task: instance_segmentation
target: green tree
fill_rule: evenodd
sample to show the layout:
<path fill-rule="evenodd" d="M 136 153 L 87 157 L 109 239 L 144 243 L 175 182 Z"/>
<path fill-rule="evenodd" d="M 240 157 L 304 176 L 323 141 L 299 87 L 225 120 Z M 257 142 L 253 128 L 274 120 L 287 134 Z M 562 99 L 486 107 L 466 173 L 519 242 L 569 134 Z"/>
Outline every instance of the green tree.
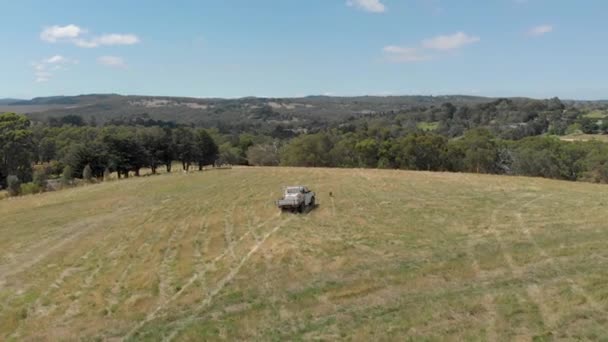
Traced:
<path fill-rule="evenodd" d="M 196 141 L 195 136 L 191 128 L 181 127 L 173 131 L 173 144 L 175 152 L 175 156 L 182 164 L 182 168 L 184 171 L 188 171 L 191 164 L 195 161 L 197 152 Z"/>
<path fill-rule="evenodd" d="M 249 147 L 247 151 L 247 160 L 249 165 L 258 166 L 275 166 L 279 165 L 280 161 L 279 150 L 277 144 L 263 144 L 259 145 L 254 145 Z"/>
<path fill-rule="evenodd" d="M 32 174 L 32 163 L 34 159 L 34 153 L 33 135 L 29 128 L 30 122 L 25 116 L 12 113 L 0 114 L 0 186 L 6 186 L 5 180 L 8 175 L 16 175 L 20 180 L 25 181 L 31 180 Z"/>
<path fill-rule="evenodd" d="M 357 154 L 358 163 L 360 167 L 370 167 L 375 168 L 378 164 L 378 144 L 375 139 L 371 138 L 367 138 L 360 141 L 355 145 L 355 150 Z"/>
<path fill-rule="evenodd" d="M 281 153 L 281 164 L 288 166 L 296 166 L 317 167 L 330 166 L 331 164 L 330 152 L 333 146 L 327 134 L 323 133 L 318 133 L 316 134 L 312 134 L 302 135 L 293 139 Z"/>
<path fill-rule="evenodd" d="M 412 134 L 400 139 L 393 147 L 393 152 L 397 165 L 402 168 L 417 170 L 438 171 L 446 169 L 446 159 L 448 140 L 444 137 L 436 134 L 428 133 Z"/>
<path fill-rule="evenodd" d="M 457 141 L 457 144 L 459 144 L 464 152 L 463 165 L 465 171 L 479 173 L 497 173 L 500 171 L 498 166 L 499 156 L 499 149 L 495 137 L 486 129 L 479 128 L 467 131 L 463 138 Z"/>
<path fill-rule="evenodd" d="M 157 168 L 161 165 L 166 165 L 169 173 L 171 169 L 171 164 L 173 157 L 171 142 L 171 135 L 167 133 L 167 130 L 157 127 L 144 127 L 137 130 L 137 140 L 145 152 L 144 156 L 146 165 L 150 168 L 153 174 L 157 174 Z"/>
<path fill-rule="evenodd" d="M 205 165 L 213 165 L 218 158 L 219 150 L 218 146 L 213 139 L 206 130 L 202 129 L 197 129 L 195 138 L 196 145 L 195 158 L 198 165 L 199 171 L 201 171 Z"/>
<path fill-rule="evenodd" d="M 43 139 L 39 141 L 38 146 L 38 160 L 42 162 L 49 162 L 54 159 L 55 159 L 56 155 L 56 146 L 55 142 L 52 138 L 48 137 L 44 137 Z"/>
<path fill-rule="evenodd" d="M 128 177 L 130 170 L 134 172 L 136 176 L 139 176 L 140 169 L 145 166 L 149 156 L 147 152 L 137 138 L 133 129 L 128 127 L 120 127 L 113 126 L 104 128 L 101 139 L 103 143 L 103 149 L 105 149 L 105 156 L 101 151 L 94 153 L 97 146 L 93 145 L 89 148 L 90 153 L 89 158 L 97 155 L 101 158 L 105 157 L 108 161 L 100 160 L 90 164 L 93 170 L 94 175 L 98 178 L 102 177 L 105 167 L 109 165 L 111 169 L 116 170 L 119 177 L 123 176 Z"/>
<path fill-rule="evenodd" d="M 243 158 L 241 155 L 241 151 L 239 147 L 235 147 L 229 142 L 225 142 L 219 146 L 219 156 L 217 162 L 220 164 L 238 165 L 244 162 Z"/>
<path fill-rule="evenodd" d="M 91 168 L 92 176 L 97 178 L 101 178 L 105 169 L 110 163 L 107 150 L 101 143 L 95 141 L 87 144 L 75 144 L 69 147 L 69 149 L 64 158 L 64 164 L 70 166 L 71 173 L 71 178 L 81 177 L 85 168 L 87 165 Z M 112 153 L 112 157 L 117 156 Z M 111 160 L 115 163 L 115 158 Z"/>
<path fill-rule="evenodd" d="M 581 128 L 584 134 L 592 134 L 596 133 L 599 129 L 598 122 L 597 124 L 597 119 L 583 117 L 583 118 L 580 119 Z"/>
<path fill-rule="evenodd" d="M 359 156 L 357 150 L 356 152 L 357 139 L 354 134 L 349 132 L 341 136 L 337 136 L 337 141 L 332 147 L 328 154 L 329 160 L 329 165 L 336 167 L 357 167 L 359 164 Z"/>

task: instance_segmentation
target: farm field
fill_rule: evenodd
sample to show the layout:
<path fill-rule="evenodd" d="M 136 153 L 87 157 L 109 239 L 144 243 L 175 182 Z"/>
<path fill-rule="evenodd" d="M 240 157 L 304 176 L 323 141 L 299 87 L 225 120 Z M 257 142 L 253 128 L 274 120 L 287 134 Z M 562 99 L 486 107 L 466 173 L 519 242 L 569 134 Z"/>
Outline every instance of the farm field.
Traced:
<path fill-rule="evenodd" d="M 598 134 L 569 134 L 571 135 L 560 136 L 560 139 L 564 141 L 593 141 L 608 142 L 608 135 Z"/>
<path fill-rule="evenodd" d="M 137 178 L 0 201 L 0 340 L 196 341 L 201 340 L 455 340 L 545 340 L 608 339 L 608 229 L 604 213 L 608 207 L 608 186 L 517 177 L 379 170 L 282 168 L 236 168 L 229 170 L 169 174 Z M 305 215 L 280 214 L 273 204 L 284 185 L 305 184 L 317 193 L 318 208 Z"/>

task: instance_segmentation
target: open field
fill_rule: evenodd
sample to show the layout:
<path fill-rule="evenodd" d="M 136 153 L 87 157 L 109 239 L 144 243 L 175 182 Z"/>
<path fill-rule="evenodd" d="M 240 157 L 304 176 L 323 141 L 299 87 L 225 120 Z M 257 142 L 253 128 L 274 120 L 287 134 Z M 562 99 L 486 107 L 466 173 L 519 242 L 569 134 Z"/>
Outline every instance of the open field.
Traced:
<path fill-rule="evenodd" d="M 603 119 L 607 116 L 607 112 L 603 110 L 594 110 L 584 115 L 584 117 L 588 118 L 599 119 Z"/>
<path fill-rule="evenodd" d="M 604 213 L 608 207 L 608 186 L 528 178 L 374 170 L 279 168 L 237 168 L 228 170 L 138 178 L 0 201 L 0 340 L 237 340 L 329 340 L 333 339 L 374 340 L 463 340 L 608 339 L 608 230 Z M 318 192 L 319 207 L 306 215 L 279 214 L 273 204 L 283 185 L 303 183 Z"/>
<path fill-rule="evenodd" d="M 439 122 L 421 122 L 417 124 L 417 128 L 424 131 L 436 131 L 439 126 Z"/>
<path fill-rule="evenodd" d="M 591 141 L 595 140 L 603 142 L 608 142 L 608 135 L 598 134 L 572 134 L 570 135 L 560 136 L 560 139 L 564 141 Z"/>

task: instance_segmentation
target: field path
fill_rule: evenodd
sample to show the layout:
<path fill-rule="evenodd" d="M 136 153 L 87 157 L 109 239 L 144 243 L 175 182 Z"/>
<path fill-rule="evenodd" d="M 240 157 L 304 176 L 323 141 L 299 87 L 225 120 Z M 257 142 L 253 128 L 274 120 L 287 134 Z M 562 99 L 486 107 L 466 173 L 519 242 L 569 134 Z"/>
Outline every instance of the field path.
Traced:
<path fill-rule="evenodd" d="M 25 271 L 43 260 L 52 253 L 60 250 L 70 243 L 75 241 L 85 235 L 93 229 L 103 227 L 103 225 L 114 218 L 116 214 L 105 214 L 87 218 L 72 224 L 63 230 L 63 234 L 58 238 L 51 240 L 44 240 L 32 246 L 18 256 L 13 257 L 13 261 L 8 264 L 0 265 L 0 290 L 8 277 L 9 277 Z"/>
<path fill-rule="evenodd" d="M 210 304 L 213 299 L 229 282 L 233 280 L 240 270 L 251 257 L 254 253 L 255 254 L 268 238 L 278 231 L 281 227 L 291 221 L 292 218 L 288 218 L 272 228 L 272 229 L 261 237 L 238 263 L 229 270 L 228 274 L 224 277 L 216 284 L 212 288 L 208 289 L 204 300 L 192 310 L 197 313 L 201 311 Z M 232 255 L 228 247 L 224 252 L 211 261 L 209 266 L 202 270 L 202 272 L 194 274 L 182 288 L 167 301 L 160 305 L 141 322 L 134 327 L 125 337 L 124 340 L 128 340 L 140 329 L 146 324 L 152 321 L 158 317 L 160 312 L 171 302 L 175 300 L 188 288 L 193 284 L 195 280 L 204 276 L 208 269 L 228 255 Z M 192 317 L 178 322 L 179 326 L 183 326 L 197 318 Z M 180 330 L 178 327 L 166 340 L 172 340 Z M 246 237 L 242 236 L 240 239 L 234 242 L 236 244 Z M 267 223 L 265 222 L 258 225 L 258 227 L 262 227 Z M 251 234 L 248 231 L 247 235 Z M 275 218 L 271 218 L 269 221 Z"/>
<path fill-rule="evenodd" d="M 515 214 L 517 225 L 522 233 L 533 246 L 537 253 L 542 256 L 553 269 L 559 274 L 566 275 L 566 274 L 554 257 L 550 256 L 538 243 L 531 233 L 529 228 L 524 219 L 521 209 L 526 207 L 539 200 L 541 200 L 547 196 L 543 195 L 523 204 L 520 209 Z M 577 293 L 582 296 L 593 310 L 600 312 L 608 316 L 608 311 L 597 301 L 578 284 L 575 280 L 567 276 L 564 277 L 569 286 Z M 548 318 L 550 327 L 554 328 L 557 320 L 549 311 L 549 310 L 543 307 L 543 304 L 539 304 L 541 311 L 545 312 L 545 316 Z M 538 285 L 530 285 L 529 289 L 534 298 L 542 298 L 542 290 Z"/>
<path fill-rule="evenodd" d="M 194 310 L 194 312 L 199 313 L 209 306 L 213 300 L 235 277 L 246 263 L 259 249 L 266 241 L 271 236 L 277 232 L 280 228 L 291 221 L 291 219 L 287 219 L 277 225 L 264 235 L 260 240 L 256 242 L 246 255 L 240 260 L 236 266 L 232 267 L 227 275 L 223 278 L 212 288 L 208 292 L 206 297 Z M 186 319 L 177 323 L 178 327 L 163 341 L 172 341 L 185 325 L 196 320 L 198 318 L 193 315 Z"/>

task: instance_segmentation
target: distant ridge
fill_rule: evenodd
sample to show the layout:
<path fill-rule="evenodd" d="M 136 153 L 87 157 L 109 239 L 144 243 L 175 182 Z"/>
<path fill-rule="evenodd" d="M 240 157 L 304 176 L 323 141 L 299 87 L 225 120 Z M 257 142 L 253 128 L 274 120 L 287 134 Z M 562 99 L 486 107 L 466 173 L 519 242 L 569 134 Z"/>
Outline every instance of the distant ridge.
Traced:
<path fill-rule="evenodd" d="M 25 100 L 9 98 L 0 98 L 0 105 L 10 105 L 17 102 L 25 101 Z"/>
<path fill-rule="evenodd" d="M 406 111 L 412 113 L 443 105 L 449 102 L 456 106 L 467 105 L 471 106 L 493 102 L 503 98 L 484 97 L 467 95 L 419 95 L 355 96 L 351 97 L 319 95 L 313 95 L 304 97 L 284 98 L 247 97 L 234 99 L 106 94 L 84 94 L 75 96 L 62 96 L 40 97 L 29 100 L 7 99 L 0 100 L 0 112 L 14 112 L 27 114 L 33 120 L 43 121 L 68 115 L 79 115 L 87 122 L 99 124 L 116 121 L 126 122 L 142 118 L 174 122 L 178 124 L 191 124 L 209 127 L 227 127 L 242 124 L 264 126 L 268 123 L 301 127 L 303 123 L 309 123 L 308 127 L 343 123 L 353 118 L 383 113 L 392 113 Z M 562 102 L 571 105 L 585 105 L 591 103 L 603 106 L 606 102 L 567 100 Z M 520 97 L 505 98 L 514 103 L 547 101 Z"/>

